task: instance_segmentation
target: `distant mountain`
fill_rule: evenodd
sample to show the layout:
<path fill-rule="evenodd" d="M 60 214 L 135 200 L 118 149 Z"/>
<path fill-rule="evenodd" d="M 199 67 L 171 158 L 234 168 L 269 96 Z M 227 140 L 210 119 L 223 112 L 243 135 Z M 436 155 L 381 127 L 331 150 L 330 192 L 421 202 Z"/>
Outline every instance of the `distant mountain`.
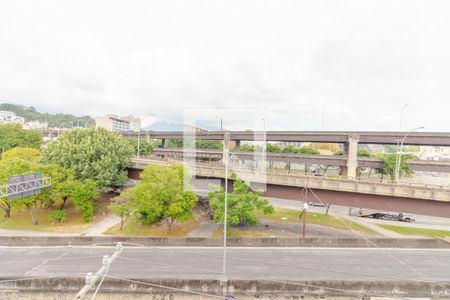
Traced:
<path fill-rule="evenodd" d="M 164 121 L 158 121 L 142 129 L 145 129 L 143 130 L 160 131 L 182 131 L 183 129 L 183 125 L 181 124 Z"/>
<path fill-rule="evenodd" d="M 144 130 L 159 131 L 183 131 L 184 129 L 183 124 L 179 123 L 175 123 L 166 121 L 158 121 L 154 123 L 142 129 Z M 212 131 L 216 131 L 220 130 L 220 127 L 216 125 L 217 122 L 214 123 L 210 122 L 201 122 L 196 126 L 198 127 L 207 130 Z"/>
<path fill-rule="evenodd" d="M 26 122 L 31 121 L 47 122 L 49 127 L 68 128 L 76 127 L 77 126 L 82 127 L 86 127 L 95 125 L 95 120 L 89 116 L 78 117 L 71 114 L 64 114 L 60 113 L 56 114 L 43 113 L 39 112 L 33 107 L 29 107 L 21 105 L 17 105 L 8 103 L 2 103 L 0 106 L 0 110 L 5 111 L 13 111 L 16 115 L 24 118 Z"/>

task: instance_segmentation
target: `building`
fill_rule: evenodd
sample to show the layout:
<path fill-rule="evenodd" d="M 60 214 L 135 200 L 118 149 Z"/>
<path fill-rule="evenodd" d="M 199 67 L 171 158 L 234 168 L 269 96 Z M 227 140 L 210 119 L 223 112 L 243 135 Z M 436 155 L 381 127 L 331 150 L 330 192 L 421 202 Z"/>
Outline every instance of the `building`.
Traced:
<path fill-rule="evenodd" d="M 115 115 L 109 114 L 105 116 L 96 117 L 96 127 L 99 127 L 104 128 L 110 131 L 116 131 L 120 132 L 125 131 L 129 131 L 131 130 L 131 126 L 129 121 L 122 119 Z"/>
<path fill-rule="evenodd" d="M 139 132 L 141 129 L 141 120 L 139 117 L 135 117 L 131 115 L 123 117 L 119 118 L 122 120 L 128 121 L 130 125 L 130 130 L 135 132 Z"/>
<path fill-rule="evenodd" d="M 0 124 L 19 124 L 23 125 L 25 122 L 24 118 L 20 117 L 17 116 L 14 112 L 8 111 L 0 111 Z"/>
<path fill-rule="evenodd" d="M 423 160 L 433 160 L 446 161 L 450 160 L 450 149 L 447 147 L 424 146 L 423 146 L 421 146 L 420 149 L 419 154 L 419 158 Z"/>
<path fill-rule="evenodd" d="M 30 122 L 26 122 L 23 126 L 24 129 L 36 130 L 40 130 L 48 128 L 48 124 L 47 122 L 31 121 Z"/>

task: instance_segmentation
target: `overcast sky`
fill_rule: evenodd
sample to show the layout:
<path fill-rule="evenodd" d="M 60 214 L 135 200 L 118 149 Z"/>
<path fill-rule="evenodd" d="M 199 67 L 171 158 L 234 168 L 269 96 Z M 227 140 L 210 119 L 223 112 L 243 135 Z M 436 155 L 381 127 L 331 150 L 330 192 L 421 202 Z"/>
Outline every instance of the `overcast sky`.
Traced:
<path fill-rule="evenodd" d="M 425 125 L 427 131 L 450 131 L 450 1 L 335 1 L 261 1 L 216 1 L 212 0 L 146 1 L 2 1 L 0 5 L 0 101 L 34 106 L 41 111 L 96 115 L 108 113 L 144 115 L 155 114 L 158 119 L 180 119 L 185 109 L 231 108 L 266 110 L 267 128 L 272 129 L 322 130 L 322 111 L 325 106 L 325 130 L 398 130 L 401 107 L 407 103 L 404 129 Z"/>

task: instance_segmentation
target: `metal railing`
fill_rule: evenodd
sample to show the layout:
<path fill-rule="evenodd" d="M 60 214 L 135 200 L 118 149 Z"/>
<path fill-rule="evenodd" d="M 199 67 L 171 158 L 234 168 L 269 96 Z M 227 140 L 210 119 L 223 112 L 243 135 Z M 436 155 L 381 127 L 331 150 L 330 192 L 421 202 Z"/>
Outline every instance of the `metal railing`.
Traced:
<path fill-rule="evenodd" d="M 16 195 L 34 191 L 43 188 L 47 187 L 51 185 L 51 177 L 44 177 L 42 178 L 37 178 L 32 180 L 15 183 L 11 183 L 0 186 L 0 198 L 6 197 L 10 197 Z"/>
<path fill-rule="evenodd" d="M 302 174 L 303 171 L 287 170 L 268 168 L 266 170 L 267 174 L 270 174 L 286 176 L 295 177 L 312 178 L 317 179 L 322 178 L 328 180 L 366 183 L 390 186 L 409 187 L 413 188 L 414 187 L 423 188 L 446 191 L 450 191 L 450 187 L 448 186 L 428 184 L 407 182 L 401 182 L 398 184 L 389 181 L 377 179 L 361 178 L 352 178 L 341 176 L 331 176 L 324 174 L 316 175 Z M 201 166 L 205 168 L 223 168 L 223 165 L 219 162 L 200 162 L 196 161 L 196 166 Z M 142 159 L 142 158 L 138 161 L 133 158 L 133 162 L 144 165 L 144 166 L 154 160 L 156 160 L 152 158 L 148 158 Z M 177 162 L 179 163 L 183 161 L 168 158 L 164 159 L 158 159 L 158 161 L 163 162 L 170 162 L 174 163 Z M 236 167 L 240 171 L 255 171 L 251 167 L 247 166 L 241 169 L 242 168 Z"/>

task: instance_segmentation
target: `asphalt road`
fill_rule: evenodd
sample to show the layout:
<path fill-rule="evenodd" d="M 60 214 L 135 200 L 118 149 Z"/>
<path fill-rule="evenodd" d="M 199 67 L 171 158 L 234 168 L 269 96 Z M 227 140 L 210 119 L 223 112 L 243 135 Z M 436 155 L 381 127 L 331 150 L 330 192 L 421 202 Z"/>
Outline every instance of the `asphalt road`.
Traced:
<path fill-rule="evenodd" d="M 325 248 L 236 248 L 228 250 L 228 278 L 243 279 L 296 280 L 363 280 L 367 281 L 390 280 L 450 281 L 450 249 L 425 250 L 421 249 L 347 249 Z M 222 262 L 222 248 L 133 248 L 125 247 L 118 259 L 112 265 L 109 275 L 131 278 L 160 278 L 217 279 L 221 278 Z M 52 276 L 63 276 L 71 274 L 78 274 L 83 278 L 87 272 L 95 272 L 101 266 L 103 255 L 111 255 L 116 250 L 112 247 L 70 247 L 53 248 L 37 247 L 35 248 L 0 248 L 0 277 L 10 276 L 29 277 Z"/>
<path fill-rule="evenodd" d="M 397 221 L 387 220 L 382 220 L 367 218 L 362 218 L 348 215 L 349 208 L 344 206 L 332 205 L 330 208 L 329 213 L 341 216 L 345 218 L 356 219 L 361 220 L 359 221 L 375 224 L 384 224 L 400 226 L 407 227 L 413 227 L 426 228 L 440 230 L 450 230 L 450 218 L 446 218 L 414 214 L 413 216 L 417 221 L 409 223 Z M 292 209 L 301 209 L 302 203 L 298 201 L 288 200 L 276 198 L 269 198 L 270 201 L 274 206 L 283 208 Z M 310 207 L 310 211 L 325 212 L 327 208 L 321 207 Z M 360 208 L 353 208 L 353 211 L 355 212 Z M 398 211 L 393 213 L 399 213 Z"/>

